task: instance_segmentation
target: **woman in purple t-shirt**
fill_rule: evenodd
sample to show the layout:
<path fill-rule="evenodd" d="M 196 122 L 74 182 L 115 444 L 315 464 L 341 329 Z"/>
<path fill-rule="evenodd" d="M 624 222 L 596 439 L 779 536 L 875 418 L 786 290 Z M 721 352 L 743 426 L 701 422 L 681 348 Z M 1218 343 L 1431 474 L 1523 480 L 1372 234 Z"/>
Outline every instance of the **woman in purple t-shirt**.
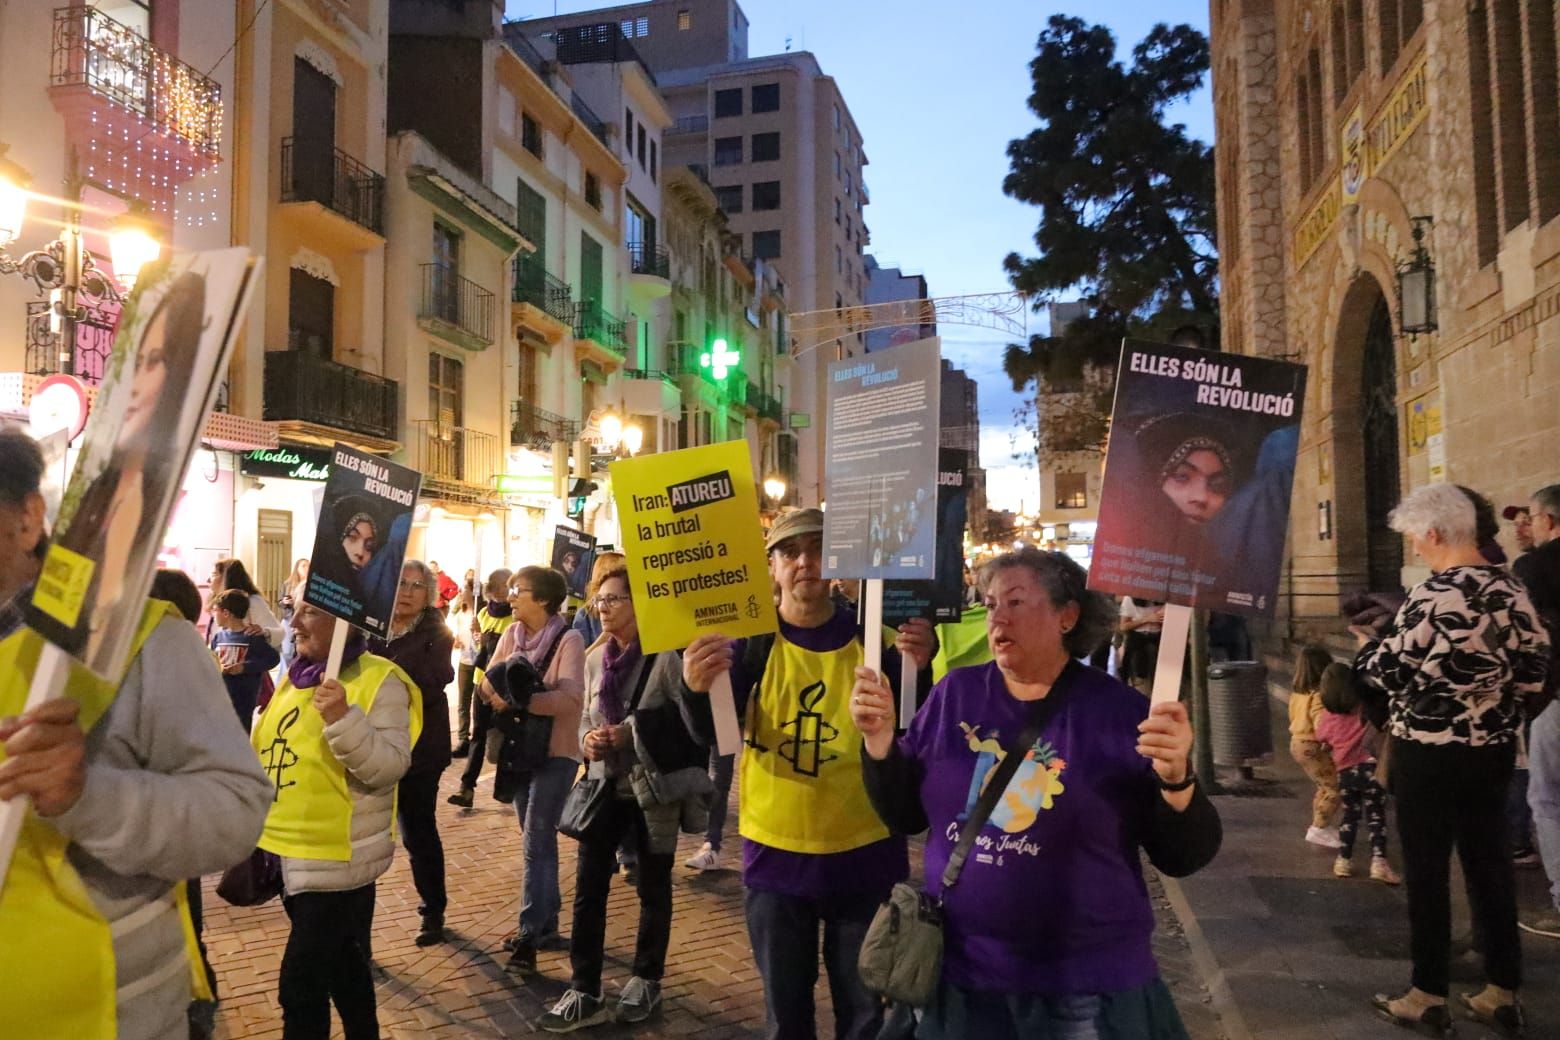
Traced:
<path fill-rule="evenodd" d="M 1221 843 L 1221 821 L 1187 765 L 1192 736 L 1184 705 L 1156 704 L 1105 673 L 1077 663 L 1110 634 L 1114 616 L 1105 597 L 1087 590 L 1084 570 L 1064 554 L 1025 549 L 991 560 L 981 575 L 993 662 L 952 671 L 932 692 L 902 739 L 893 739 L 893 700 L 879 675 L 859 668 L 851 709 L 862 735 L 865 782 L 875 809 L 892 830 L 909 834 L 930 828 L 925 853 L 926 888 L 944 901 L 945 950 L 940 984 L 917 1033 L 925 1038 L 1053 1036 L 1081 1040 L 1102 1036 L 1185 1037 L 1183 1026 L 1151 953 L 1153 915 L 1139 863 L 1140 848 L 1163 873 L 1182 877 L 1209 863 Z M 955 887 L 942 893 L 939 879 L 989 778 L 1043 701 L 1051 712 L 978 836 Z"/>

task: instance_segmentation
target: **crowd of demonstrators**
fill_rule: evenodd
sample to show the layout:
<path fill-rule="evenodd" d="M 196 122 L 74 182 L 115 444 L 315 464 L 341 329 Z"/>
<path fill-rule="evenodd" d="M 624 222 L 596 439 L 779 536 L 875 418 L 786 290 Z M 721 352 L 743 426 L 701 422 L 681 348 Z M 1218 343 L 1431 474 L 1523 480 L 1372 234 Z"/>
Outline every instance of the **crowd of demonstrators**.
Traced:
<path fill-rule="evenodd" d="M 0 800 L 32 799 L 0 897 L 0 987 L 0 997 L 11 1024 L 45 1025 L 52 1035 L 137 1040 L 187 1035 L 191 996 L 209 997 L 187 913 L 186 880 L 224 869 L 249 853 L 262 827 L 271 793 L 199 634 L 174 608 L 152 601 L 143 609 L 127 671 L 117 687 L 74 673 L 64 696 L 24 711 L 29 686 L 27 660 L 38 660 L 39 640 L 22 627 L 19 606 L 31 593 L 46 542 L 43 499 L 39 491 L 44 460 L 30 437 L 10 428 L 0 430 L 0 738 Z"/>
<path fill-rule="evenodd" d="M 443 942 L 447 898 L 444 851 L 437 824 L 436 807 L 440 777 L 452 760 L 447 688 L 453 677 L 453 637 L 443 620 L 443 611 L 432 602 L 435 577 L 430 567 L 417 560 L 405 560 L 389 624 L 388 639 L 370 639 L 369 650 L 397 664 L 414 685 L 413 694 L 422 703 L 422 730 L 411 750 L 410 764 L 396 787 L 396 814 L 419 898 L 420 927 L 414 942 L 421 947 Z"/>
<path fill-rule="evenodd" d="M 1539 616 L 1551 638 L 1549 676 L 1542 696 L 1549 702 L 1536 715 L 1526 736 L 1527 763 L 1526 796 L 1531 812 L 1531 831 L 1550 884 L 1551 905 L 1541 912 L 1520 918 L 1519 927 L 1532 934 L 1560 940 L 1560 702 L 1553 697 L 1560 684 L 1560 664 L 1555 658 L 1560 651 L 1560 485 L 1549 485 L 1535 492 L 1528 506 L 1532 549 L 1515 562 L 1513 571 L 1526 587 Z"/>
<path fill-rule="evenodd" d="M 209 645 L 216 658 L 226 688 L 234 709 L 246 732 L 250 729 L 265 676 L 280 663 L 280 654 L 263 632 L 251 632 L 248 619 L 252 598 L 238 588 L 225 590 L 214 597 L 211 606 L 212 627 Z"/>
<path fill-rule="evenodd" d="M 1311 803 L 1311 821 L 1304 838 L 1307 842 L 1331 849 L 1340 848 L 1340 838 L 1335 824 L 1340 798 L 1338 770 L 1328 746 L 1318 737 L 1317 724 L 1325 709 L 1321 699 L 1322 677 L 1334 660 L 1325 647 L 1314 644 L 1303 647 L 1297 659 L 1288 705 L 1291 756 L 1316 786 Z"/>
<path fill-rule="evenodd" d="M 866 790 L 879 817 L 898 834 L 928 833 L 925 849 L 926 893 L 941 900 L 944 948 L 940 980 L 915 1034 L 922 1038 L 1115 1037 L 1184 1037 L 1186 1033 L 1150 950 L 1154 918 L 1140 864 L 1140 848 L 1163 873 L 1184 877 L 1211 861 L 1222 840 L 1218 814 L 1190 770 L 1191 729 L 1185 705 L 1173 702 L 1153 706 L 1126 684 L 1079 662 L 1110 636 L 1114 618 L 1106 597 L 1086 589 L 1086 572 L 1068 556 L 1030 548 L 999 556 L 981 574 L 992 662 L 953 670 L 935 687 L 903 737 L 895 740 L 893 694 L 872 668 L 857 666 L 850 711 L 861 737 Z M 1024 756 L 982 829 L 1004 844 L 1006 855 L 970 857 L 949 888 L 946 870 L 991 775 L 1010 753 Z"/>
<path fill-rule="evenodd" d="M 728 670 L 746 728 L 739 794 L 747 925 L 755 960 L 764 985 L 769 1037 L 781 1040 L 816 1036 L 814 988 L 818 975 L 819 935 L 834 1008 L 835 1036 L 850 1040 L 875 1036 L 882 1019 L 882 1004 L 861 982 L 856 960 L 875 909 L 909 873 L 906 840 L 890 833 L 869 805 L 859 756 L 845 735 L 851 731 L 849 692 L 864 658 L 861 629 L 853 612 L 836 604 L 821 573 L 823 514 L 815 508 L 782 513 L 765 536 L 770 570 L 779 591 L 779 633 L 733 643 L 715 634 L 695 639 L 683 655 L 683 680 L 689 693 L 705 693 L 718 675 Z M 919 671 L 920 689 L 929 688 L 933 638 L 929 623 L 919 619 L 902 626 L 882 664 L 897 684 L 900 654 L 909 654 Z"/>
<path fill-rule="evenodd" d="M 601 575 L 594 600 L 604 633 L 585 660 L 585 703 L 576 736 L 588 765 L 586 779 L 604 785 L 599 809 L 580 837 L 570 953 L 570 988 L 538 1023 L 549 1032 L 566 1032 L 607 1021 L 609 1013 L 602 981 L 607 904 L 616 851 L 626 833 L 633 833 L 641 864 L 638 883 L 639 921 L 630 977 L 623 986 L 612 1017 L 622 1022 L 642 1022 L 659 1006 L 672 922 L 672 868 L 678 832 L 704 830 L 710 786 L 705 766 L 714 729 L 707 698 L 684 689 L 677 653 L 643 653 L 627 572 L 618 568 Z"/>
<path fill-rule="evenodd" d="M 1448 1033 L 1453 1025 L 1447 1002 L 1450 960 L 1450 857 L 1457 847 L 1483 949 L 1486 987 L 1460 997 L 1467 1014 L 1510 1031 L 1521 1029 L 1521 959 L 1512 860 L 1505 830 L 1505 806 L 1514 765 L 1516 736 L 1527 700 L 1544 690 L 1551 641 L 1523 585 L 1481 552 L 1478 510 L 1468 495 L 1451 484 L 1433 484 L 1406 495 L 1389 517 L 1393 529 L 1405 535 L 1432 575 L 1411 590 L 1396 615 L 1373 626 L 1352 625 L 1362 647 L 1354 667 L 1365 683 L 1383 694 L 1390 745 L 1390 786 L 1396 805 L 1408 898 L 1413 969 L 1410 988 L 1400 996 L 1378 995 L 1374 1003 L 1385 1017 L 1402 1024 Z"/>
<path fill-rule="evenodd" d="M 283 627 L 250 576 L 247 569 L 241 560 L 230 558 L 217 561 L 210 576 L 208 605 L 225 591 L 236 590 L 247 596 L 250 604 L 245 618 L 244 633 L 263 636 L 277 651 L 282 648 L 284 632 Z"/>
<path fill-rule="evenodd" d="M 335 1004 L 347 1040 L 377 1040 L 379 1033 L 370 953 L 377 881 L 393 860 L 392 818 L 398 784 L 407 772 L 422 728 L 423 701 L 412 678 L 392 661 L 368 652 L 364 635 L 357 629 L 347 638 L 337 679 L 324 677 L 336 620 L 315 606 L 302 604 L 292 618 L 297 655 L 280 687 L 256 722 L 251 740 L 271 781 L 272 802 L 259 845 L 280 858 L 285 889 L 283 904 L 291 925 L 278 979 L 285 1036 L 302 1040 L 325 1040 L 330 1034 L 330 1007 Z"/>
<path fill-rule="evenodd" d="M 512 607 L 509 601 L 511 569 L 499 568 L 490 573 L 483 587 L 483 603 L 475 612 L 470 631 L 476 647 L 472 675 L 473 685 L 479 685 L 503 634 L 515 621 Z M 461 743 L 469 743 L 468 761 L 461 778 L 460 790 L 446 799 L 447 803 L 470 809 L 474 805 L 475 787 L 485 761 L 487 738 L 493 711 L 485 701 L 477 698 L 473 702 L 471 730 L 461 732 Z"/>
<path fill-rule="evenodd" d="M 513 622 L 501 635 L 479 689 L 481 698 L 494 717 L 492 732 L 500 749 L 490 757 L 497 766 L 494 787 L 495 799 L 513 805 L 522 834 L 523 874 L 517 930 L 507 945 L 511 949 L 510 968 L 522 974 L 535 973 L 537 948 L 559 936 L 560 896 L 557 833 L 562 806 L 577 772 L 580 754 L 578 731 L 584 685 L 584 644 L 560 613 L 568 593 L 562 574 L 549 568 L 528 565 L 513 574 L 508 590 Z M 526 747 L 504 739 L 503 711 L 523 710 L 537 726 L 546 727 L 545 741 Z M 516 682 L 512 661 L 523 657 L 535 681 L 527 688 Z"/>

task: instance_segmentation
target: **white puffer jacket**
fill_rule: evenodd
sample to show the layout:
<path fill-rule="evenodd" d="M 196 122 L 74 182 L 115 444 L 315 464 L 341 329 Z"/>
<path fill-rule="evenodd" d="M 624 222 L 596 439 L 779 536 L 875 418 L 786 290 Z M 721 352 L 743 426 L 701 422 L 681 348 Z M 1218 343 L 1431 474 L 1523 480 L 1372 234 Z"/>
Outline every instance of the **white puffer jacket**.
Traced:
<path fill-rule="evenodd" d="M 353 705 L 339 721 L 326 726 L 324 733 L 332 751 L 345 768 L 353 805 L 351 832 L 352 858 L 348 862 L 282 857 L 285 890 L 292 894 L 308 891 L 349 891 L 374 882 L 390 865 L 394 852 L 391 826 L 396 786 L 409 767 L 411 755 L 409 690 L 394 673 L 385 678 L 367 715 Z"/>

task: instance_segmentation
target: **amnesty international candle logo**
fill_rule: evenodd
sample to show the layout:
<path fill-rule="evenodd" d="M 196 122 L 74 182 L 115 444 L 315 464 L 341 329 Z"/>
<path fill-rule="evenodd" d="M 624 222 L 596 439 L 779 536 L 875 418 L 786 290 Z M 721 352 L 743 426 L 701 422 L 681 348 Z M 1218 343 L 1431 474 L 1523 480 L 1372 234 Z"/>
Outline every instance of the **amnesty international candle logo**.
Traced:
<path fill-rule="evenodd" d="M 263 768 L 274 784 L 273 801 L 279 801 L 281 790 L 296 785 L 296 781 L 286 779 L 287 772 L 299 762 L 299 756 L 292 748 L 286 734 L 299 719 L 300 708 L 294 707 L 283 716 L 278 725 L 276 738 L 259 751 Z"/>
<path fill-rule="evenodd" d="M 781 743 L 777 753 L 798 773 L 809 776 L 818 776 L 822 765 L 838 758 L 826 748 L 839 736 L 839 728 L 829 723 L 816 709 L 823 700 L 827 691 L 826 683 L 818 681 L 800 691 L 798 711 L 792 719 L 782 724 L 781 728 L 790 733 Z"/>
<path fill-rule="evenodd" d="M 738 441 L 618 461 L 611 468 L 614 495 L 620 512 L 631 588 L 641 604 L 653 604 L 658 624 L 640 630 L 645 653 L 682 648 L 704 632 L 716 632 L 733 638 L 775 631 L 776 624 L 747 443 Z"/>

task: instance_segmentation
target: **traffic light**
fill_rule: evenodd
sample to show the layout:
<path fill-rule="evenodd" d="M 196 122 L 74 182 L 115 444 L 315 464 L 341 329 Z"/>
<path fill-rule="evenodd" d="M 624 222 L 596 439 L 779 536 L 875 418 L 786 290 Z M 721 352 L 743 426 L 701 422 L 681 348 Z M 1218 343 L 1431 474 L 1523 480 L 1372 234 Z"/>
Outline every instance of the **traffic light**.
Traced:
<path fill-rule="evenodd" d="M 700 367 L 710 372 L 715 381 L 724 381 L 730 370 L 740 362 L 740 353 L 729 348 L 727 341 L 721 337 L 713 341 L 711 349 L 700 355 Z"/>

